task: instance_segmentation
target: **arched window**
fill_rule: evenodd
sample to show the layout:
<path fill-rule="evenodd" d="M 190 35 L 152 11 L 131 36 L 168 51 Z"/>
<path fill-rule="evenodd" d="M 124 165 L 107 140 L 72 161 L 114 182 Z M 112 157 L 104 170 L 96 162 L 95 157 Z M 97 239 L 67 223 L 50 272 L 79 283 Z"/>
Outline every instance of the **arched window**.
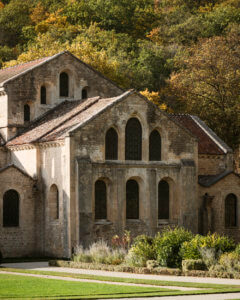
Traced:
<path fill-rule="evenodd" d="M 129 219 L 139 219 L 139 188 L 138 183 L 134 180 L 128 180 L 126 184 L 126 218 Z"/>
<path fill-rule="evenodd" d="M 228 195 L 227 196 L 225 199 L 225 227 L 236 227 L 237 225 L 237 197 L 233 194 L 232 193 Z"/>
<path fill-rule="evenodd" d="M 111 128 L 107 131 L 105 139 L 105 159 L 108 160 L 117 160 L 118 158 L 118 135 L 115 129 Z"/>
<path fill-rule="evenodd" d="M 30 106 L 27 104 L 25 104 L 24 107 L 24 122 L 29 122 L 30 120 Z"/>
<path fill-rule="evenodd" d="M 87 88 L 83 88 L 82 91 L 82 99 L 87 99 L 88 95 L 87 90 Z"/>
<path fill-rule="evenodd" d="M 140 122 L 135 118 L 131 118 L 127 123 L 125 133 L 125 159 L 128 160 L 141 160 L 142 158 L 142 130 Z"/>
<path fill-rule="evenodd" d="M 59 219 L 59 192 L 57 187 L 54 183 L 50 188 L 49 195 L 49 212 L 50 218 L 55 220 L 58 219 Z"/>
<path fill-rule="evenodd" d="M 95 219 L 107 219 L 107 191 L 105 182 L 101 180 L 97 180 L 95 183 Z"/>
<path fill-rule="evenodd" d="M 3 226 L 6 227 L 15 227 L 19 226 L 19 196 L 17 191 L 12 189 L 5 192 L 5 193 L 3 197 Z"/>
<path fill-rule="evenodd" d="M 41 96 L 40 94 L 41 101 L 41 104 L 47 104 L 47 101 L 46 88 L 45 86 L 41 86 L 41 90 L 40 92 Z"/>
<path fill-rule="evenodd" d="M 158 219 L 169 219 L 169 184 L 165 181 L 163 180 L 159 182 L 158 187 Z"/>
<path fill-rule="evenodd" d="M 153 130 L 150 135 L 149 140 L 149 160 L 152 161 L 160 161 L 161 159 L 161 137 L 158 131 L 157 130 Z"/>
<path fill-rule="evenodd" d="M 64 72 L 60 74 L 60 97 L 68 97 L 69 95 L 69 77 L 67 73 Z"/>

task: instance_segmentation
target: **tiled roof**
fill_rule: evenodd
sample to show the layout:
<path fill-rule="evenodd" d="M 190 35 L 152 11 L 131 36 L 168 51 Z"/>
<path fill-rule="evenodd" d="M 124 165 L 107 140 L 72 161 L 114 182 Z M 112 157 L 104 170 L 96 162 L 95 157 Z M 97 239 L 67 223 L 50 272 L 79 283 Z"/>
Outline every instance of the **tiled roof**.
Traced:
<path fill-rule="evenodd" d="M 0 69 L 0 85 L 7 80 L 8 80 L 30 69 L 46 61 L 52 57 L 46 57 L 44 58 L 38 59 L 33 61 L 21 64 L 11 67 L 3 69 Z"/>
<path fill-rule="evenodd" d="M 26 144 L 37 142 L 46 142 L 56 140 L 60 140 L 65 138 L 71 130 L 84 124 L 89 121 L 97 115 L 108 107 L 132 93 L 134 91 L 129 91 L 117 97 L 103 99 L 99 97 L 91 98 L 88 99 L 83 102 L 82 100 L 66 101 L 63 102 L 37 119 L 32 122 L 27 129 L 18 136 L 9 141 L 6 145 L 10 146 Z"/>
<path fill-rule="evenodd" d="M 236 176 L 240 177 L 239 175 L 231 171 L 224 171 L 223 173 L 215 175 L 199 175 L 198 178 L 198 182 L 201 186 L 205 187 L 209 187 L 214 184 L 221 180 L 222 179 L 230 174 L 234 174 Z"/>
<path fill-rule="evenodd" d="M 220 155 L 229 152 L 231 152 L 231 149 L 201 120 L 198 117 L 186 114 L 169 114 L 170 118 L 176 121 L 186 128 L 187 129 L 194 135 L 195 135 L 198 140 L 198 154 Z"/>

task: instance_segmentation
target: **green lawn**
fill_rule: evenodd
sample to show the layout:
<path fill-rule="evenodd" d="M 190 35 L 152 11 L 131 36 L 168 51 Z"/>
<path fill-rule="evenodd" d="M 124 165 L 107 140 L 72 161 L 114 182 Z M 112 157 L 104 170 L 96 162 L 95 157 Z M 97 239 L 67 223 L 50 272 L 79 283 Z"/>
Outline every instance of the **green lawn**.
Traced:
<path fill-rule="evenodd" d="M 41 298 L 56 299 L 93 299 L 106 298 L 141 297 L 145 298 L 155 296 L 177 295 L 192 294 L 208 294 L 215 293 L 240 292 L 240 286 L 211 284 L 176 282 L 127 278 L 119 278 L 102 276 L 64 273 L 41 271 L 35 271 L 15 269 L 0 268 L 0 299 L 13 298 L 37 299 Z M 6 271 L 36 274 L 62 276 L 83 279 L 93 279 L 103 281 L 138 283 L 152 285 L 156 285 L 167 286 L 166 289 L 151 287 L 139 287 L 112 285 L 101 283 L 88 283 L 63 281 L 55 279 L 35 278 L 13 275 L 1 274 L 1 270 Z M 194 287 L 201 288 L 201 290 L 193 291 L 177 291 L 177 286 Z M 168 286 L 176 286 L 176 290 L 171 290 L 167 289 Z"/>
<path fill-rule="evenodd" d="M 169 291 L 165 289 L 146 287 L 136 287 L 126 286 L 110 285 L 99 283 L 73 282 L 51 279 L 27 277 L 23 276 L 14 275 L 0 274 L 0 299 L 18 299 L 22 298 L 29 299 L 37 299 L 41 298 L 56 299 L 88 299 L 111 298 L 134 297 L 144 297 L 161 295 L 165 291 Z"/>

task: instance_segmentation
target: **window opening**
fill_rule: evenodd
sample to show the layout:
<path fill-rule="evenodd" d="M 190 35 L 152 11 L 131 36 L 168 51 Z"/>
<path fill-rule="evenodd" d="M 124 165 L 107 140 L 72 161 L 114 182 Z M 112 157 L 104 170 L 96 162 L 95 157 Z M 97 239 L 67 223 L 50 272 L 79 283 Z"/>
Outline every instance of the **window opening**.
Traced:
<path fill-rule="evenodd" d="M 149 160 L 152 161 L 160 161 L 161 159 L 161 137 L 158 131 L 157 130 L 153 130 L 150 135 L 149 140 Z"/>
<path fill-rule="evenodd" d="M 139 188 L 138 183 L 134 180 L 128 180 L 126 184 L 126 218 L 129 219 L 139 219 Z"/>
<path fill-rule="evenodd" d="M 158 189 L 158 219 L 169 219 L 169 184 L 165 181 L 163 180 L 159 182 Z"/>
<path fill-rule="evenodd" d="M 118 158 L 118 135 L 115 129 L 114 128 L 110 128 L 107 132 L 106 134 L 105 141 L 105 159 L 108 160 L 117 160 Z"/>
<path fill-rule="evenodd" d="M 99 180 L 95 182 L 95 219 L 107 219 L 107 191 L 105 182 L 101 180 Z"/>
<path fill-rule="evenodd" d="M 132 118 L 127 122 L 125 134 L 125 159 L 128 160 L 141 160 L 142 158 L 142 130 L 140 122 L 136 118 Z"/>
<path fill-rule="evenodd" d="M 4 194 L 3 199 L 3 226 L 6 227 L 15 227 L 19 226 L 19 196 L 16 190 L 9 190 Z"/>
<path fill-rule="evenodd" d="M 68 97 L 69 95 L 69 77 L 67 73 L 64 72 L 60 74 L 60 97 Z"/>

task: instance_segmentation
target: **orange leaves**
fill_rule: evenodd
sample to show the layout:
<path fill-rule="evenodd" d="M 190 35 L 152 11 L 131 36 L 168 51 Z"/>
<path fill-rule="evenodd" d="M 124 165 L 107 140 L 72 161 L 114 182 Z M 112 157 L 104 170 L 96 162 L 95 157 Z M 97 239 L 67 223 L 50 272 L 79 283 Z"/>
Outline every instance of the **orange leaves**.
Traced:
<path fill-rule="evenodd" d="M 4 8 L 4 4 L 0 1 L 0 10 Z"/>

